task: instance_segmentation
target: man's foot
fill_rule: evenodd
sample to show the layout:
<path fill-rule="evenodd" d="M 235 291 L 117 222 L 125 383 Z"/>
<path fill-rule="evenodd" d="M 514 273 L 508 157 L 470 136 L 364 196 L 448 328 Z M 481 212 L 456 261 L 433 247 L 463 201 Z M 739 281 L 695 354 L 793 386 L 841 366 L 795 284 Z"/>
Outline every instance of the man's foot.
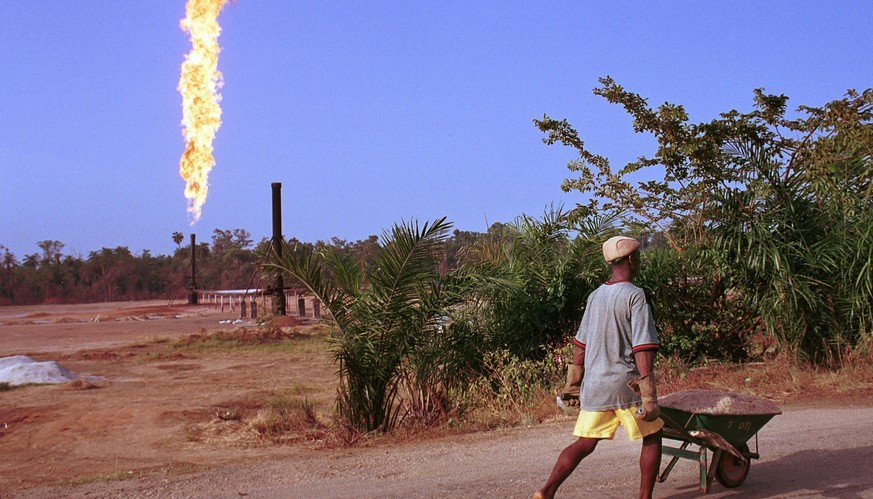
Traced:
<path fill-rule="evenodd" d="M 537 491 L 533 494 L 532 499 L 543 499 L 544 497 L 541 491 Z"/>

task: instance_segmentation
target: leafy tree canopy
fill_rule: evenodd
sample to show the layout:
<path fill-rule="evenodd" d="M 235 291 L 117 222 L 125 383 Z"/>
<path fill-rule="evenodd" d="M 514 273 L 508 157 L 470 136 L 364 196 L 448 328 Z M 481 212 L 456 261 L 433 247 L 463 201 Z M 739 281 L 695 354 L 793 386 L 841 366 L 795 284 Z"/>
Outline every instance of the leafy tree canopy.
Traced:
<path fill-rule="evenodd" d="M 857 197 L 864 210 L 868 207 L 871 194 L 871 151 L 873 147 L 873 89 L 860 92 L 849 90 L 844 98 L 833 101 L 820 108 L 800 106 L 794 118 L 787 116 L 787 96 L 765 94 L 763 89 L 754 90 L 755 109 L 747 114 L 732 110 L 709 122 L 691 123 L 682 105 L 667 103 L 653 109 L 646 99 L 625 89 L 609 77 L 604 77 L 593 93 L 622 106 L 632 118 L 634 132 L 652 134 L 659 144 L 653 156 L 642 156 L 615 172 L 607 158 L 590 151 L 568 121 L 544 117 L 533 122 L 547 135 L 543 140 L 548 145 L 559 143 L 574 148 L 580 154 L 567 167 L 577 175 L 564 181 L 562 189 L 567 192 L 575 190 L 590 195 L 588 203 L 577 207 L 577 215 L 601 211 L 624 212 L 626 225 L 665 234 L 674 248 L 680 250 L 703 237 L 714 207 L 713 192 L 754 187 L 758 182 L 800 174 L 802 182 L 815 184 L 817 193 L 848 192 Z M 629 177 L 632 173 L 659 168 L 661 179 L 633 184 Z M 835 177 L 829 174 L 847 156 L 857 160 L 848 175 Z"/>

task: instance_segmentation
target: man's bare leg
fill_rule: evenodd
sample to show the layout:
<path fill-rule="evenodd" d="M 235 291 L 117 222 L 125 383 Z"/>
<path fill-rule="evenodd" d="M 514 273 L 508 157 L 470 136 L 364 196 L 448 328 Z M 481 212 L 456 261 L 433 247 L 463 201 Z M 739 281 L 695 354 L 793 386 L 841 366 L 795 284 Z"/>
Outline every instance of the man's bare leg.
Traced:
<path fill-rule="evenodd" d="M 651 498 L 660 466 L 662 450 L 662 432 L 658 431 L 657 433 L 644 437 L 640 457 L 640 465 L 641 477 L 639 498 L 644 499 Z"/>
<path fill-rule="evenodd" d="M 534 497 L 540 499 L 551 499 L 559 487 L 563 482 L 575 469 L 582 460 L 593 452 L 600 440 L 590 438 L 580 437 L 576 441 L 565 448 L 560 454 L 544 487 L 535 493 Z"/>

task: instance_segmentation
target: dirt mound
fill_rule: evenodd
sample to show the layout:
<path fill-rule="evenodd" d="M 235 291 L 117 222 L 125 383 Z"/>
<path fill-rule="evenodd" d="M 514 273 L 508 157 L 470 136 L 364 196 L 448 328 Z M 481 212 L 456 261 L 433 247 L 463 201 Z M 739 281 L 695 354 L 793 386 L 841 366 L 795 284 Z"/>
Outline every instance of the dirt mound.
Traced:
<path fill-rule="evenodd" d="M 47 313 L 32 313 L 34 314 L 29 314 L 24 317 L 27 319 L 40 319 L 48 317 L 52 316 L 51 315 Z"/>
<path fill-rule="evenodd" d="M 684 411 L 689 413 L 723 415 L 770 415 L 781 414 L 781 409 L 770 401 L 749 395 L 715 390 L 691 389 L 670 394 L 659 398 L 659 405 Z"/>
<path fill-rule="evenodd" d="M 299 326 L 303 323 L 297 318 L 292 316 L 275 316 L 270 320 L 273 326 L 278 328 Z"/>
<path fill-rule="evenodd" d="M 179 314 L 185 312 L 184 308 L 164 305 L 158 305 L 156 306 L 149 306 L 130 308 L 115 313 L 114 315 L 145 316 L 159 316 Z"/>

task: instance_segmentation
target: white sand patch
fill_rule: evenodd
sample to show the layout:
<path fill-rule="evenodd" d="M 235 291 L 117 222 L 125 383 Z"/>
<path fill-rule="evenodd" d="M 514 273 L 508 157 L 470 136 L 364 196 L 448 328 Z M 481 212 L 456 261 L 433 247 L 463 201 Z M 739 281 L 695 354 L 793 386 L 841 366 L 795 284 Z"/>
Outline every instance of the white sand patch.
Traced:
<path fill-rule="evenodd" d="M 0 382 L 5 382 L 11 385 L 18 385 L 30 383 L 45 384 L 65 383 L 79 377 L 54 361 L 37 362 L 26 356 L 18 355 L 9 357 L 0 358 Z"/>

